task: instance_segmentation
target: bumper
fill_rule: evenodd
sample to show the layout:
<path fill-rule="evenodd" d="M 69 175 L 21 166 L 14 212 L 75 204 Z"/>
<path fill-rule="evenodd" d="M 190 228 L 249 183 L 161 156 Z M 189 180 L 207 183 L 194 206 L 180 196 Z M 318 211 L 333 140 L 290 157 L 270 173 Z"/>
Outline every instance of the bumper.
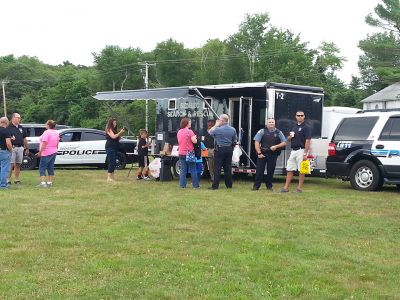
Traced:
<path fill-rule="evenodd" d="M 335 176 L 339 177 L 344 176 L 349 176 L 349 164 L 344 162 L 327 162 L 326 165 L 327 171 L 327 175 L 330 176 Z"/>

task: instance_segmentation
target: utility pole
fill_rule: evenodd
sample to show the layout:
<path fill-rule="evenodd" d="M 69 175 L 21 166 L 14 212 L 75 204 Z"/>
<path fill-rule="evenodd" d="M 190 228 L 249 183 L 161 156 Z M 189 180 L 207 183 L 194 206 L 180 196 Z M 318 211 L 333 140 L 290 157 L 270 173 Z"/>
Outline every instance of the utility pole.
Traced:
<path fill-rule="evenodd" d="M 6 100 L 5 91 L 5 84 L 9 83 L 10 82 L 6 80 L 2 80 L 2 84 L 3 98 L 4 115 L 6 118 L 7 116 Z"/>
<path fill-rule="evenodd" d="M 145 66 L 145 75 L 144 79 L 145 85 L 145 89 L 148 89 L 148 67 L 150 66 L 154 66 L 157 64 L 150 64 L 146 62 L 144 64 L 140 64 L 141 66 Z M 145 99 L 146 102 L 145 107 L 145 128 L 147 132 L 148 130 L 148 99 Z"/>

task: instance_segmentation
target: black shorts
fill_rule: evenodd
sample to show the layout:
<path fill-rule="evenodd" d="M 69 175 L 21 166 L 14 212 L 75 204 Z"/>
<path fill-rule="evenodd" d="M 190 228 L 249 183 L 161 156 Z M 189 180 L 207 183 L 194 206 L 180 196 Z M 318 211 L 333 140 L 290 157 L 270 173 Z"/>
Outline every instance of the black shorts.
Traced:
<path fill-rule="evenodd" d="M 147 167 L 149 165 L 149 161 L 148 156 L 140 155 L 139 154 L 138 159 L 139 167 Z"/>

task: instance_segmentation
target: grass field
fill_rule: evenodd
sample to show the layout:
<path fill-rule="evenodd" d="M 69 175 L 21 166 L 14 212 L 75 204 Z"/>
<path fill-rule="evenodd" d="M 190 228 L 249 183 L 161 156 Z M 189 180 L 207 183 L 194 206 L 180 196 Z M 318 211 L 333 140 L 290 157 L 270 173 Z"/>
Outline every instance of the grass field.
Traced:
<path fill-rule="evenodd" d="M 353 191 L 349 184 L 334 180 L 307 178 L 303 194 L 281 194 L 264 190 L 251 192 L 251 181 L 235 181 L 233 189 L 207 190 L 208 182 L 202 182 L 202 190 L 178 189 L 176 180 L 171 182 L 139 182 L 127 176 L 128 170 L 117 172 L 117 182 L 110 184 L 105 183 L 106 174 L 104 170 L 56 170 L 56 182 L 54 187 L 47 189 L 34 188 L 38 180 L 37 171 L 25 171 L 22 175 L 23 184 L 0 192 L 0 299 L 55 298 L 113 299 L 201 299 L 205 298 L 250 299 L 400 299 L 400 197 L 397 188 L 388 186 L 382 192 L 366 193 Z M 282 186 L 283 178 L 277 178 L 276 191 Z"/>

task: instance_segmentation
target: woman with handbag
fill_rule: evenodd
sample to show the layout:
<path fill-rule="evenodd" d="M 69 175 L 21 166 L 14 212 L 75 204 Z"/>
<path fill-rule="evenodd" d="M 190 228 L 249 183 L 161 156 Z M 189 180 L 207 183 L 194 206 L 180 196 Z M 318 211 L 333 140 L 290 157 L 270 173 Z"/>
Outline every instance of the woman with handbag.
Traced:
<path fill-rule="evenodd" d="M 192 184 L 193 188 L 200 188 L 199 181 L 196 170 L 196 158 L 194 152 L 194 145 L 192 145 L 197 143 L 197 137 L 191 129 L 191 120 L 186 117 L 181 120 L 180 125 L 180 129 L 177 134 L 178 143 L 179 149 L 179 163 L 180 167 L 179 182 L 179 188 L 186 188 L 186 177 L 188 172 L 191 173 L 192 180 Z"/>

